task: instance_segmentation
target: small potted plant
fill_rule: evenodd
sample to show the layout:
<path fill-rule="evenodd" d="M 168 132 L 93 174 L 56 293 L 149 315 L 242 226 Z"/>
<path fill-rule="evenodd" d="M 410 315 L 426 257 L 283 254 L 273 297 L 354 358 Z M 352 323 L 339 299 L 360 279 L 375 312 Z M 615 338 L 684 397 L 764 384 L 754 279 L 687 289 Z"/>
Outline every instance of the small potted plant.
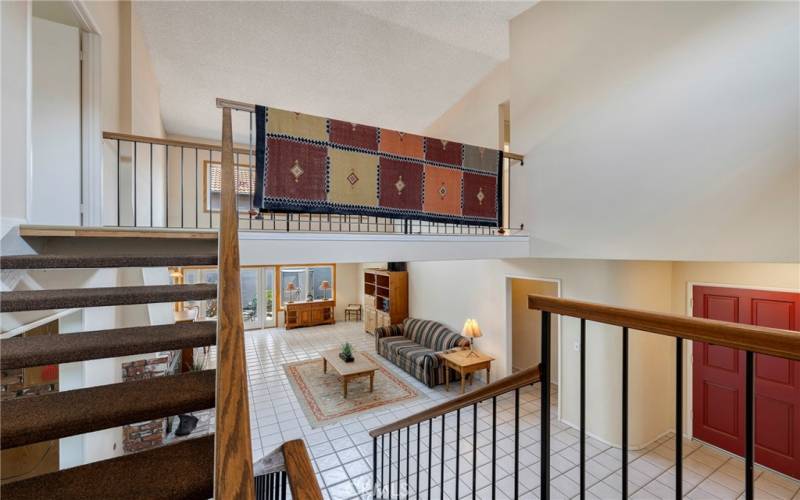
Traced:
<path fill-rule="evenodd" d="M 348 341 L 342 345 L 341 350 L 339 357 L 346 362 L 353 362 L 354 360 L 352 346 Z"/>

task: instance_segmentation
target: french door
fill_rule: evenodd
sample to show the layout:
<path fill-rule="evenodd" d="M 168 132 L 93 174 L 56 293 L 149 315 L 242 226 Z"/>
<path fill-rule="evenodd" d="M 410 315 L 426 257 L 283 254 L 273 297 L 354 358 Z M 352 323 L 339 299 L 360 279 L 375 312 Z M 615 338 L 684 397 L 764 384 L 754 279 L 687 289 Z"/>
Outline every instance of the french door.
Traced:
<path fill-rule="evenodd" d="M 277 318 L 276 310 L 275 277 L 275 266 L 263 266 L 261 267 L 244 267 L 240 272 L 242 301 L 242 317 L 245 329 L 250 330 L 275 327 Z M 216 268 L 210 269 L 187 269 L 184 274 L 186 283 L 218 283 L 218 272 Z M 185 306 L 198 308 L 199 318 L 208 320 L 217 318 L 217 302 L 215 298 L 201 301 L 187 301 Z"/>
<path fill-rule="evenodd" d="M 275 267 L 250 267 L 241 269 L 242 309 L 244 326 L 246 330 L 268 328 L 276 326 L 275 299 Z"/>

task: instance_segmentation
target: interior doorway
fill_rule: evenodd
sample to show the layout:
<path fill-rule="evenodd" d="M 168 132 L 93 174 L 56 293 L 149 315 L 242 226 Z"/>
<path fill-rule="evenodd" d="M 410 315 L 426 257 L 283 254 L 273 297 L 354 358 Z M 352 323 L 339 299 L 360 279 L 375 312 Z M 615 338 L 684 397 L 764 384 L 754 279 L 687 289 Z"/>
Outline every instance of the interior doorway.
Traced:
<path fill-rule="evenodd" d="M 560 296 L 560 284 L 557 280 L 524 278 L 509 278 L 509 284 L 511 300 L 510 323 L 510 338 L 511 368 L 513 372 L 537 366 L 541 358 L 541 311 L 528 309 L 528 295 L 536 294 L 556 297 Z M 551 342 L 550 363 L 551 383 L 558 385 L 559 381 L 559 323 L 557 315 L 551 315 Z"/>
<path fill-rule="evenodd" d="M 693 342 L 692 384 L 693 412 L 692 424 L 694 437 L 741 456 L 744 452 L 745 352 L 738 350 L 700 342 Z M 800 362 L 765 355 L 755 354 L 755 462 L 800 479 Z M 692 314 L 696 317 L 800 331 L 800 293 L 713 286 L 694 285 L 692 289 Z M 705 410 L 714 407 L 713 413 Z"/>

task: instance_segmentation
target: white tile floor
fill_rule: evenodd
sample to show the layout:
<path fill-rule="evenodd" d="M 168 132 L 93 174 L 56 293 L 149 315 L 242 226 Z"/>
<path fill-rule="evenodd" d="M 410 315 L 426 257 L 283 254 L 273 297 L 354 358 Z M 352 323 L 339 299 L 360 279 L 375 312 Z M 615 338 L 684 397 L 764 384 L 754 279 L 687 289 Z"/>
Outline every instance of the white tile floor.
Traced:
<path fill-rule="evenodd" d="M 309 447 L 318 481 L 326 499 L 371 498 L 372 442 L 368 430 L 412 414 L 455 396 L 457 391 L 445 392 L 442 386 L 431 390 L 388 362 L 384 364 L 428 397 L 401 405 L 363 413 L 343 421 L 315 429 L 310 427 L 285 375 L 282 364 L 317 357 L 319 352 L 349 341 L 358 350 L 374 352 L 374 338 L 363 332 L 362 324 L 353 322 L 287 331 L 276 329 L 248 332 L 246 345 L 250 390 L 250 403 L 253 453 L 256 460 L 289 439 L 303 438 Z M 684 495 L 693 499 L 735 499 L 744 495 L 743 461 L 711 447 L 694 442 L 684 441 Z M 674 498 L 674 438 L 664 437 L 643 450 L 630 452 L 629 493 L 635 499 Z M 521 389 L 519 498 L 538 498 L 539 477 L 539 388 Z M 551 410 L 551 498 L 574 498 L 578 493 L 578 432 L 556 421 L 554 406 Z M 590 498 L 617 499 L 621 494 L 620 450 L 590 438 L 587 442 L 587 482 Z M 512 498 L 514 489 L 514 393 L 497 399 L 497 498 Z M 432 446 L 428 446 L 428 425 L 421 425 L 419 490 L 426 498 L 429 471 L 432 498 L 440 497 L 441 471 L 441 418 L 433 421 Z M 491 402 L 483 402 L 478 409 L 477 498 L 491 498 Z M 759 468 L 756 483 L 756 498 L 800 498 L 800 482 Z M 472 426 L 473 410 L 461 411 L 459 497 L 471 497 Z M 455 498 L 456 415 L 452 414 L 445 419 L 445 452 L 444 497 Z M 407 465 L 411 473 L 407 482 L 414 498 L 417 484 L 417 430 L 413 428 L 409 437 L 403 430 L 400 469 L 405 482 Z M 397 498 L 397 434 L 393 434 L 392 495 Z M 412 443 L 407 464 L 407 438 Z M 388 480 L 387 466 L 383 476 Z M 388 467 L 388 454 L 383 461 Z"/>

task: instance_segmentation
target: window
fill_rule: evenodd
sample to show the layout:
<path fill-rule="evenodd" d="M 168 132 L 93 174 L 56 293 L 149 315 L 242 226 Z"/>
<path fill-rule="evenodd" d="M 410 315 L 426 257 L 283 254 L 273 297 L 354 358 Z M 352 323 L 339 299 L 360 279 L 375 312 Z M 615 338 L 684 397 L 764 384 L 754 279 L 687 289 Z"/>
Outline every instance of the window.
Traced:
<path fill-rule="evenodd" d="M 204 188 L 206 192 L 204 210 L 218 213 L 221 201 L 221 163 L 217 161 L 204 160 L 203 165 L 203 176 Z M 235 173 L 235 180 L 237 192 L 237 203 L 239 212 L 246 213 L 251 209 L 253 185 L 255 174 L 255 169 L 245 164 L 237 163 Z"/>
<path fill-rule="evenodd" d="M 321 265 L 319 266 L 288 266 L 280 268 L 280 285 L 281 307 L 284 303 L 301 301 L 333 299 L 335 294 L 334 271 L 334 265 Z"/>

